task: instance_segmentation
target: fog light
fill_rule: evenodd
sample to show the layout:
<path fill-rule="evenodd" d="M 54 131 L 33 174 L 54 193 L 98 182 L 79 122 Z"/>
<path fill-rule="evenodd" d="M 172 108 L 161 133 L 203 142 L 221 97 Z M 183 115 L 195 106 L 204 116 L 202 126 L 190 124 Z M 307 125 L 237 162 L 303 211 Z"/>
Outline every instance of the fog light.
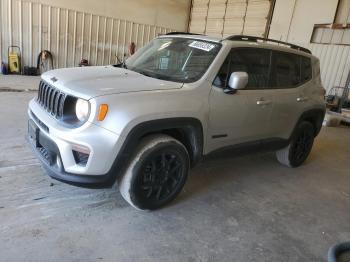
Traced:
<path fill-rule="evenodd" d="M 74 144 L 73 143 L 72 148 L 75 152 L 76 151 L 86 154 L 90 154 L 90 149 L 88 147 L 80 145 Z"/>
<path fill-rule="evenodd" d="M 73 146 L 72 144 L 72 151 L 74 159 L 76 163 L 77 164 L 82 166 L 86 166 L 90 153 L 90 149 L 84 146 L 80 145 L 78 145 L 74 144 Z"/>
<path fill-rule="evenodd" d="M 80 152 L 72 150 L 73 154 L 76 164 L 83 166 L 86 166 L 87 162 L 88 162 L 89 154 L 87 154 Z"/>

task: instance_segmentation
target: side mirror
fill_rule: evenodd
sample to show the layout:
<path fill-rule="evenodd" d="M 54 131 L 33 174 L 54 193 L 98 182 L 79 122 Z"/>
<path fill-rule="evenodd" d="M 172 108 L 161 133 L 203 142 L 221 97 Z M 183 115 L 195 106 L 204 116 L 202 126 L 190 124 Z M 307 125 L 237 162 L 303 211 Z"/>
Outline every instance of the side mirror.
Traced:
<path fill-rule="evenodd" d="M 237 90 L 243 89 L 247 86 L 248 82 L 248 74 L 245 72 L 233 72 L 230 77 L 229 79 L 228 88 L 224 89 L 224 92 L 228 94 L 233 94 L 237 92 Z"/>

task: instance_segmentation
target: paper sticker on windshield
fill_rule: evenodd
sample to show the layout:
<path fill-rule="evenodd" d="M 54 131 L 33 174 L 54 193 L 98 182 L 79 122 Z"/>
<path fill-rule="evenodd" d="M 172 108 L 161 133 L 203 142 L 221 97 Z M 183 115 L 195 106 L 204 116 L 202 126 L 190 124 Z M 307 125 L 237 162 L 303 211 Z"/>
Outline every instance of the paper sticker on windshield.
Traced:
<path fill-rule="evenodd" d="M 215 45 L 213 44 L 207 43 L 207 42 L 193 41 L 189 46 L 193 48 L 199 49 L 202 50 L 209 52 L 210 51 L 214 48 L 215 48 Z"/>

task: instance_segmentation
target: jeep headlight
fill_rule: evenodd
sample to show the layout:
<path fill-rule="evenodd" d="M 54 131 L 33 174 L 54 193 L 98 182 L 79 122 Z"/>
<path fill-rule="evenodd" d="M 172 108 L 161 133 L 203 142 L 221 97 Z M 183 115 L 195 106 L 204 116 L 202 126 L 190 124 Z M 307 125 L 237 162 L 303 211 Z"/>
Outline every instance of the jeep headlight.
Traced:
<path fill-rule="evenodd" d="M 76 116 L 79 121 L 84 122 L 88 120 L 90 112 L 90 105 L 88 101 L 78 98 L 76 102 L 75 111 Z"/>

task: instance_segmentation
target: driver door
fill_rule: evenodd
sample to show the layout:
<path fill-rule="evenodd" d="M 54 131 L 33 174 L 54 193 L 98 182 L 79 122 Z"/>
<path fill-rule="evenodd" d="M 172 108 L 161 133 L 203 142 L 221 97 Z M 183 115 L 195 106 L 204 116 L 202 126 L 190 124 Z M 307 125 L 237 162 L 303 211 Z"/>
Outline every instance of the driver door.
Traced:
<path fill-rule="evenodd" d="M 263 139 L 269 137 L 269 126 L 272 112 L 273 102 L 273 91 L 269 88 L 269 82 L 271 54 L 270 50 L 258 48 L 233 48 L 221 68 L 212 85 L 209 101 L 210 110 L 209 115 L 208 136 L 207 140 L 208 146 L 208 151 L 211 151 L 228 146 L 249 142 L 258 141 Z M 239 90 L 234 94 L 224 94 L 223 89 L 228 87 L 229 78 L 232 72 L 244 72 L 248 73 L 248 84 L 245 89 Z"/>

